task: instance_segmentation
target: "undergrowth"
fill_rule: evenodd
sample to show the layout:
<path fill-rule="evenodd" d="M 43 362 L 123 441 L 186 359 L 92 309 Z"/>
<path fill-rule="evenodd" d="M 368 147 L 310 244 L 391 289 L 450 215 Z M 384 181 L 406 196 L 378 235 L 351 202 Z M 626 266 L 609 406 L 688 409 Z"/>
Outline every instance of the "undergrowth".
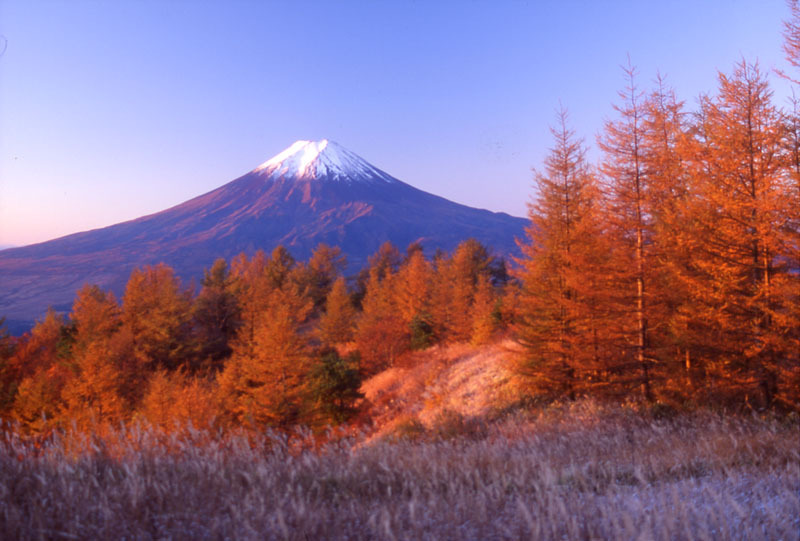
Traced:
<path fill-rule="evenodd" d="M 376 440 L 333 434 L 322 443 L 310 433 L 209 433 L 188 429 L 166 433 L 140 426 L 122 427 L 100 435 L 77 432 L 58 433 L 42 439 L 26 439 L 7 431 L 0 444 L 0 539 L 131 539 L 154 538 L 191 539 L 521 539 L 796 539 L 800 530 L 800 456 L 796 422 L 719 415 L 705 412 L 663 416 L 583 402 L 510 415 L 500 422 L 482 425 L 448 412 L 429 428 L 407 419 L 392 436 Z"/>

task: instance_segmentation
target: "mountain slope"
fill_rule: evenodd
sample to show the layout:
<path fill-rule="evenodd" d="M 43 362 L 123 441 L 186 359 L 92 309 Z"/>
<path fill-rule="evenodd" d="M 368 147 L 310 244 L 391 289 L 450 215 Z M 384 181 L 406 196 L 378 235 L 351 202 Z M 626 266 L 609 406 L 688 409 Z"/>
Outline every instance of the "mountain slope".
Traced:
<path fill-rule="evenodd" d="M 469 236 L 481 240 L 500 255 L 516 254 L 515 237 L 521 237 L 527 220 L 499 213 L 467 207 L 417 189 L 394 178 L 335 143 L 324 140 L 319 142 L 299 141 L 250 172 L 210 192 L 163 211 L 134 220 L 41 243 L 0 252 L 0 313 L 10 320 L 31 321 L 42 314 L 48 305 L 67 311 L 78 288 L 89 281 L 120 294 L 133 267 L 164 262 L 172 266 L 183 279 L 199 278 L 214 259 L 262 249 L 269 251 L 279 244 L 286 245 L 295 257 L 305 259 L 320 242 L 340 246 L 347 257 L 351 269 L 358 269 L 386 239 L 402 248 L 417 240 L 429 250 L 439 248 L 450 250 Z"/>

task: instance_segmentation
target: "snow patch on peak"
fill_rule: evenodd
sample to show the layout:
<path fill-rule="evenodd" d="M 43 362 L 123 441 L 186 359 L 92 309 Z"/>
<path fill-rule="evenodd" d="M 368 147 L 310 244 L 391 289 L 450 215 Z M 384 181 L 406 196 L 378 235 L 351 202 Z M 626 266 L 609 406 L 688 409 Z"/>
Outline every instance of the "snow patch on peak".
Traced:
<path fill-rule="evenodd" d="M 392 177 L 373 166 L 360 157 L 334 142 L 326 139 L 318 141 L 299 140 L 274 157 L 257 167 L 254 172 L 271 179 L 285 178 L 308 179 L 324 179 L 348 183 L 359 182 L 379 182 L 392 183 L 397 182 Z"/>

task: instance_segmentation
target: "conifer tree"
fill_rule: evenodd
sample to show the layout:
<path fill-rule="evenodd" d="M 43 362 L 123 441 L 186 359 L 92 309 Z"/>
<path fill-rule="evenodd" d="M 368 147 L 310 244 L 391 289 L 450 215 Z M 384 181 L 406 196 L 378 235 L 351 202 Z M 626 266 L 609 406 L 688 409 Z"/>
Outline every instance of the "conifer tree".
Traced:
<path fill-rule="evenodd" d="M 341 357 L 335 349 L 324 349 L 317 354 L 318 359 L 314 364 L 309 375 L 312 400 L 316 402 L 316 409 L 323 423 L 330 423 L 339 424 L 344 422 L 356 412 L 355 403 L 364 396 L 359 390 L 361 383 L 357 360 L 353 356 Z"/>
<path fill-rule="evenodd" d="M 19 370 L 12 361 L 13 356 L 15 349 L 15 342 L 10 335 L 6 326 L 4 317 L 0 317 L 0 416 L 4 416 L 8 411 L 13 403 L 19 381 Z"/>
<path fill-rule="evenodd" d="M 783 47 L 787 59 L 795 70 L 800 70 L 800 3 L 796 0 L 788 0 L 788 4 L 790 8 L 790 19 L 784 22 L 784 29 L 783 33 L 784 39 L 784 43 Z M 798 75 L 791 76 L 787 74 L 782 73 L 780 74 L 796 83 L 798 82 Z"/>
<path fill-rule="evenodd" d="M 779 316 L 778 325 L 787 330 L 785 337 L 785 350 L 789 353 L 780 376 L 781 382 L 778 397 L 784 407 L 800 411 L 800 287 L 792 278 L 792 269 L 800 269 L 800 210 L 800 171 L 800 100 L 793 96 L 791 103 L 792 108 L 786 116 L 784 132 L 786 152 L 785 171 L 789 179 L 787 199 L 786 205 L 789 211 L 782 229 L 785 236 L 786 263 L 789 269 L 788 275 L 782 278 L 783 286 L 778 288 L 779 295 L 784 296 L 785 314 Z M 797 20 L 800 24 L 800 12 Z"/>
<path fill-rule="evenodd" d="M 450 257 L 439 257 L 436 266 L 436 277 L 432 296 L 432 308 L 435 333 L 446 341 L 465 341 L 470 339 L 472 328 L 471 310 L 478 284 L 482 278 L 488 276 L 492 259 L 485 246 L 473 239 L 469 239 L 459 244 Z"/>
<path fill-rule="evenodd" d="M 769 85 L 757 66 L 743 62 L 737 65 L 732 75 L 720 74 L 719 96 L 704 99 L 696 155 L 698 210 L 695 216 L 694 249 L 703 256 L 694 260 L 695 272 L 687 278 L 692 294 L 692 318 L 705 328 L 705 354 L 710 374 L 718 388 L 754 406 L 772 406 L 781 395 L 781 375 L 796 357 L 789 338 L 796 328 L 796 321 L 791 317 L 793 300 L 800 285 L 797 274 L 790 267 L 791 227 L 786 227 L 798 210 L 791 207 L 793 183 L 785 168 L 780 113 L 772 104 Z"/>
<path fill-rule="evenodd" d="M 221 361 L 229 357 L 232 351 L 230 345 L 241 324 L 241 308 L 234 290 L 234 279 L 228 271 L 227 262 L 221 258 L 215 261 L 210 270 L 206 271 L 202 284 L 202 288 L 194 303 L 193 309 L 194 319 L 197 330 L 198 347 L 200 358 L 208 365 L 217 368 L 221 368 Z"/>
<path fill-rule="evenodd" d="M 285 286 L 297 264 L 295 259 L 283 245 L 278 245 L 271 253 L 266 265 L 266 273 L 269 279 L 269 284 L 272 289 L 278 289 Z"/>
<path fill-rule="evenodd" d="M 339 247 L 332 247 L 322 242 L 314 250 L 306 266 L 304 280 L 307 284 L 310 296 L 314 302 L 316 308 L 321 308 L 336 279 L 340 276 L 346 266 L 346 259 Z"/>
<path fill-rule="evenodd" d="M 63 416 L 66 422 L 76 421 L 79 426 L 99 422 L 117 423 L 125 418 L 128 410 L 123 395 L 124 375 L 120 361 L 111 348 L 109 338 L 99 338 L 92 342 L 76 356 L 75 362 L 76 374 L 71 377 L 63 392 L 66 405 L 66 410 Z"/>
<path fill-rule="evenodd" d="M 392 365 L 402 353 L 409 349 L 409 328 L 400 315 L 397 305 L 395 292 L 397 280 L 397 275 L 387 268 L 373 266 L 370 270 L 364 298 L 362 302 L 362 312 L 358 320 L 355 337 L 356 345 L 362 360 L 361 370 L 364 375 L 372 375 Z"/>
<path fill-rule="evenodd" d="M 50 308 L 43 319 L 37 322 L 30 334 L 29 338 L 21 343 L 10 362 L 19 368 L 18 373 L 20 380 L 12 410 L 13 418 L 21 423 L 24 427 L 34 430 L 41 430 L 57 417 L 63 405 L 62 393 L 65 384 L 70 378 L 71 345 L 72 341 L 65 318 Z"/>
<path fill-rule="evenodd" d="M 88 348 L 91 344 L 101 342 L 109 338 L 118 330 L 121 324 L 121 310 L 112 292 L 105 292 L 97 286 L 86 284 L 79 290 L 74 301 L 70 319 L 75 326 L 75 349 L 77 353 Z"/>
<path fill-rule="evenodd" d="M 262 426 L 286 427 L 299 421 L 306 393 L 305 378 L 309 369 L 310 355 L 307 339 L 301 332 L 300 328 L 311 311 L 313 304 L 308 297 L 302 294 L 295 283 L 287 280 L 284 287 L 275 289 L 269 294 L 265 305 L 257 317 L 253 341 L 246 340 L 234 342 L 234 353 L 219 378 L 223 401 L 231 409 L 230 413 L 241 422 Z"/>
<path fill-rule="evenodd" d="M 136 414 L 153 425 L 166 430 L 186 429 L 190 422 L 192 428 L 209 429 L 213 427 L 218 413 L 218 403 L 214 400 L 216 388 L 212 383 L 202 378 L 189 376 L 181 370 L 169 372 L 164 370 L 157 370 L 149 379 L 147 388 Z"/>
<path fill-rule="evenodd" d="M 619 93 L 621 103 L 614 106 L 619 119 L 606 121 L 603 133 L 597 143 L 605 155 L 600 168 L 605 181 L 609 204 L 608 221 L 614 240 L 615 276 L 613 288 L 617 297 L 615 305 L 609 308 L 619 315 L 619 341 L 617 345 L 620 361 L 620 383 L 626 386 L 638 382 L 644 399 L 654 401 L 651 367 L 655 360 L 650 341 L 649 326 L 654 324 L 651 303 L 656 296 L 650 291 L 652 271 L 651 247 L 653 243 L 653 209 L 650 184 L 644 165 L 643 147 L 644 139 L 644 98 L 635 81 L 637 71 L 629 64 L 623 68 L 627 81 L 626 89 Z"/>
<path fill-rule="evenodd" d="M 323 344 L 332 345 L 341 344 L 351 341 L 353 337 L 356 317 L 356 311 L 347 289 L 346 280 L 340 276 L 335 281 L 326 299 L 325 310 L 319 321 L 319 333 Z"/>
<path fill-rule="evenodd" d="M 589 378 L 602 369 L 598 334 L 604 325 L 600 315 L 598 296 L 602 289 L 599 278 L 604 250 L 599 219 L 599 207 L 597 183 L 586 161 L 584 145 L 567 126 L 567 112 L 561 109 L 556 127 L 550 129 L 554 139 L 554 145 L 545 161 L 544 170 L 535 176 L 536 198 L 529 208 L 531 223 L 527 230 L 529 243 L 521 245 L 524 255 L 521 274 L 522 282 L 518 311 L 517 332 L 519 340 L 526 350 L 525 360 L 520 367 L 522 374 L 528 376 L 531 387 L 538 393 L 574 398 L 589 386 Z"/>
<path fill-rule="evenodd" d="M 162 264 L 134 270 L 126 286 L 122 309 L 122 322 L 132 338 L 134 345 L 134 353 L 139 363 L 151 367 L 161 366 L 167 369 L 175 369 L 191 360 L 193 353 L 191 349 L 191 297 L 189 292 L 182 289 L 179 280 L 169 266 Z"/>
<path fill-rule="evenodd" d="M 471 344 L 478 345 L 484 344 L 490 341 L 498 326 L 497 298 L 496 293 L 489 277 L 481 277 L 476 289 L 472 311 L 472 323 Z"/>
<path fill-rule="evenodd" d="M 266 255 L 262 250 L 258 250 L 250 259 L 243 253 L 235 257 L 231 264 L 232 289 L 240 309 L 241 324 L 236 335 L 240 350 L 244 344 L 252 344 L 255 338 L 255 331 L 258 317 L 269 296 L 276 286 L 267 272 L 269 261 Z"/>
<path fill-rule="evenodd" d="M 660 74 L 656 80 L 656 87 L 644 102 L 643 108 L 641 152 L 643 168 L 647 176 L 647 201 L 650 215 L 651 243 L 647 246 L 649 262 L 648 329 L 649 351 L 659 361 L 653 365 L 654 379 L 664 383 L 667 390 L 677 396 L 688 397 L 693 387 L 693 375 L 698 372 L 692 366 L 697 344 L 693 342 L 685 319 L 681 315 L 681 310 L 689 301 L 689 293 L 680 277 L 690 271 L 693 254 L 686 239 L 691 235 L 693 199 L 687 156 L 691 143 L 682 102 L 677 100 L 674 90 L 667 86 Z"/>
<path fill-rule="evenodd" d="M 368 265 L 359 272 L 354 299 L 359 307 L 367 291 L 367 284 L 373 272 L 379 281 L 388 275 L 393 274 L 397 271 L 402 261 L 401 255 L 396 246 L 389 241 L 385 241 L 379 248 L 380 249 L 368 258 Z"/>
<path fill-rule="evenodd" d="M 121 326 L 121 310 L 112 293 L 101 290 L 98 286 L 87 284 L 77 293 L 70 318 L 75 328 L 75 340 L 71 364 L 73 372 L 65 386 L 64 397 L 66 408 L 63 415 L 65 421 L 74 421 L 80 424 L 92 422 L 117 422 L 123 419 L 128 410 L 125 403 L 123 386 L 125 381 L 124 359 L 115 354 L 113 338 Z"/>
<path fill-rule="evenodd" d="M 412 349 L 421 349 L 428 346 L 432 342 L 433 324 L 431 309 L 431 297 L 433 278 L 433 270 L 424 255 L 421 248 L 410 249 L 406 260 L 398 271 L 395 295 L 399 314 L 409 331 Z"/>

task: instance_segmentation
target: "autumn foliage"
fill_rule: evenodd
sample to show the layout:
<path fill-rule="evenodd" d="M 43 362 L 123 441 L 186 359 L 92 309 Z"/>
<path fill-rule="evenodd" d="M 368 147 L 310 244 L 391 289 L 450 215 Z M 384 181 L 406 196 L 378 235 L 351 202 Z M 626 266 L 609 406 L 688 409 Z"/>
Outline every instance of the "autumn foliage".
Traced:
<path fill-rule="evenodd" d="M 317 427 L 344 422 L 358 412 L 362 399 L 359 389 L 362 379 L 394 364 L 412 349 L 420 349 L 445 340 L 489 340 L 496 329 L 493 318 L 501 287 L 489 281 L 489 250 L 474 241 L 466 241 L 450 256 L 441 253 L 434 262 L 426 257 L 420 245 L 413 245 L 404 259 L 397 248 L 387 243 L 377 252 L 361 279 L 349 280 L 342 274 L 346 263 L 338 248 L 320 245 L 307 262 L 297 262 L 282 245 L 268 255 L 263 252 L 235 257 L 230 263 L 219 258 L 205 274 L 198 292 L 184 286 L 171 268 L 163 264 L 134 270 L 121 299 L 91 284 L 78 291 L 72 312 L 67 317 L 50 310 L 28 335 L 15 339 L 2 334 L 2 414 L 31 430 L 74 424 L 84 426 L 142 420 L 166 429 L 187 424 L 204 428 L 240 426 L 285 429 L 301 423 Z"/>
<path fill-rule="evenodd" d="M 800 214 L 796 135 L 797 112 L 780 111 L 773 103 L 767 79 L 757 66 L 742 62 L 729 74 L 720 74 L 718 95 L 703 97 L 697 113 L 687 113 L 661 78 L 649 96 L 637 89 L 635 69 L 625 68 L 627 84 L 615 113 L 598 140 L 603 157 L 599 168 L 592 169 L 583 161 L 584 149 L 566 125 L 566 115 L 562 113 L 554 130 L 555 144 L 537 178 L 538 193 L 530 208 L 531 220 L 521 274 L 523 285 L 517 329 L 528 353 L 519 368 L 535 393 L 630 397 L 682 406 L 702 404 L 739 408 L 800 409 L 798 374 L 800 363 L 798 304 L 800 300 L 800 260 L 798 256 L 798 220 Z"/>
<path fill-rule="evenodd" d="M 624 67 L 626 85 L 598 140 L 600 163 L 589 163 L 586 143 L 571 130 L 567 113 L 562 109 L 552 130 L 553 145 L 536 177 L 528 230 L 512 272 L 481 243 L 466 239 L 450 253 L 429 254 L 416 242 L 402 252 L 387 241 L 362 269 L 349 269 L 339 248 L 320 244 L 307 261 L 297 261 L 284 246 L 213 262 L 197 288 L 187 287 L 169 266 L 161 264 L 133 270 L 121 298 L 90 284 L 79 290 L 69 315 L 49 311 L 28 334 L 14 339 L 0 329 L 0 415 L 34 431 L 71 424 L 117 423 L 140 419 L 165 428 L 188 423 L 207 428 L 240 426 L 285 429 L 300 424 L 318 427 L 351 419 L 365 400 L 359 391 L 362 380 L 415 357 L 412 352 L 447 342 L 482 344 L 510 332 L 525 351 L 515 367 L 519 383 L 536 399 L 606 398 L 617 401 L 636 400 L 689 408 L 706 404 L 735 409 L 800 410 L 800 106 L 784 110 L 774 104 L 767 78 L 757 65 L 740 62 L 730 74 L 720 74 L 717 94 L 702 97 L 697 110 L 690 113 L 661 76 L 649 92 L 640 89 L 635 68 Z M 797 60 L 794 40 L 786 49 Z"/>

